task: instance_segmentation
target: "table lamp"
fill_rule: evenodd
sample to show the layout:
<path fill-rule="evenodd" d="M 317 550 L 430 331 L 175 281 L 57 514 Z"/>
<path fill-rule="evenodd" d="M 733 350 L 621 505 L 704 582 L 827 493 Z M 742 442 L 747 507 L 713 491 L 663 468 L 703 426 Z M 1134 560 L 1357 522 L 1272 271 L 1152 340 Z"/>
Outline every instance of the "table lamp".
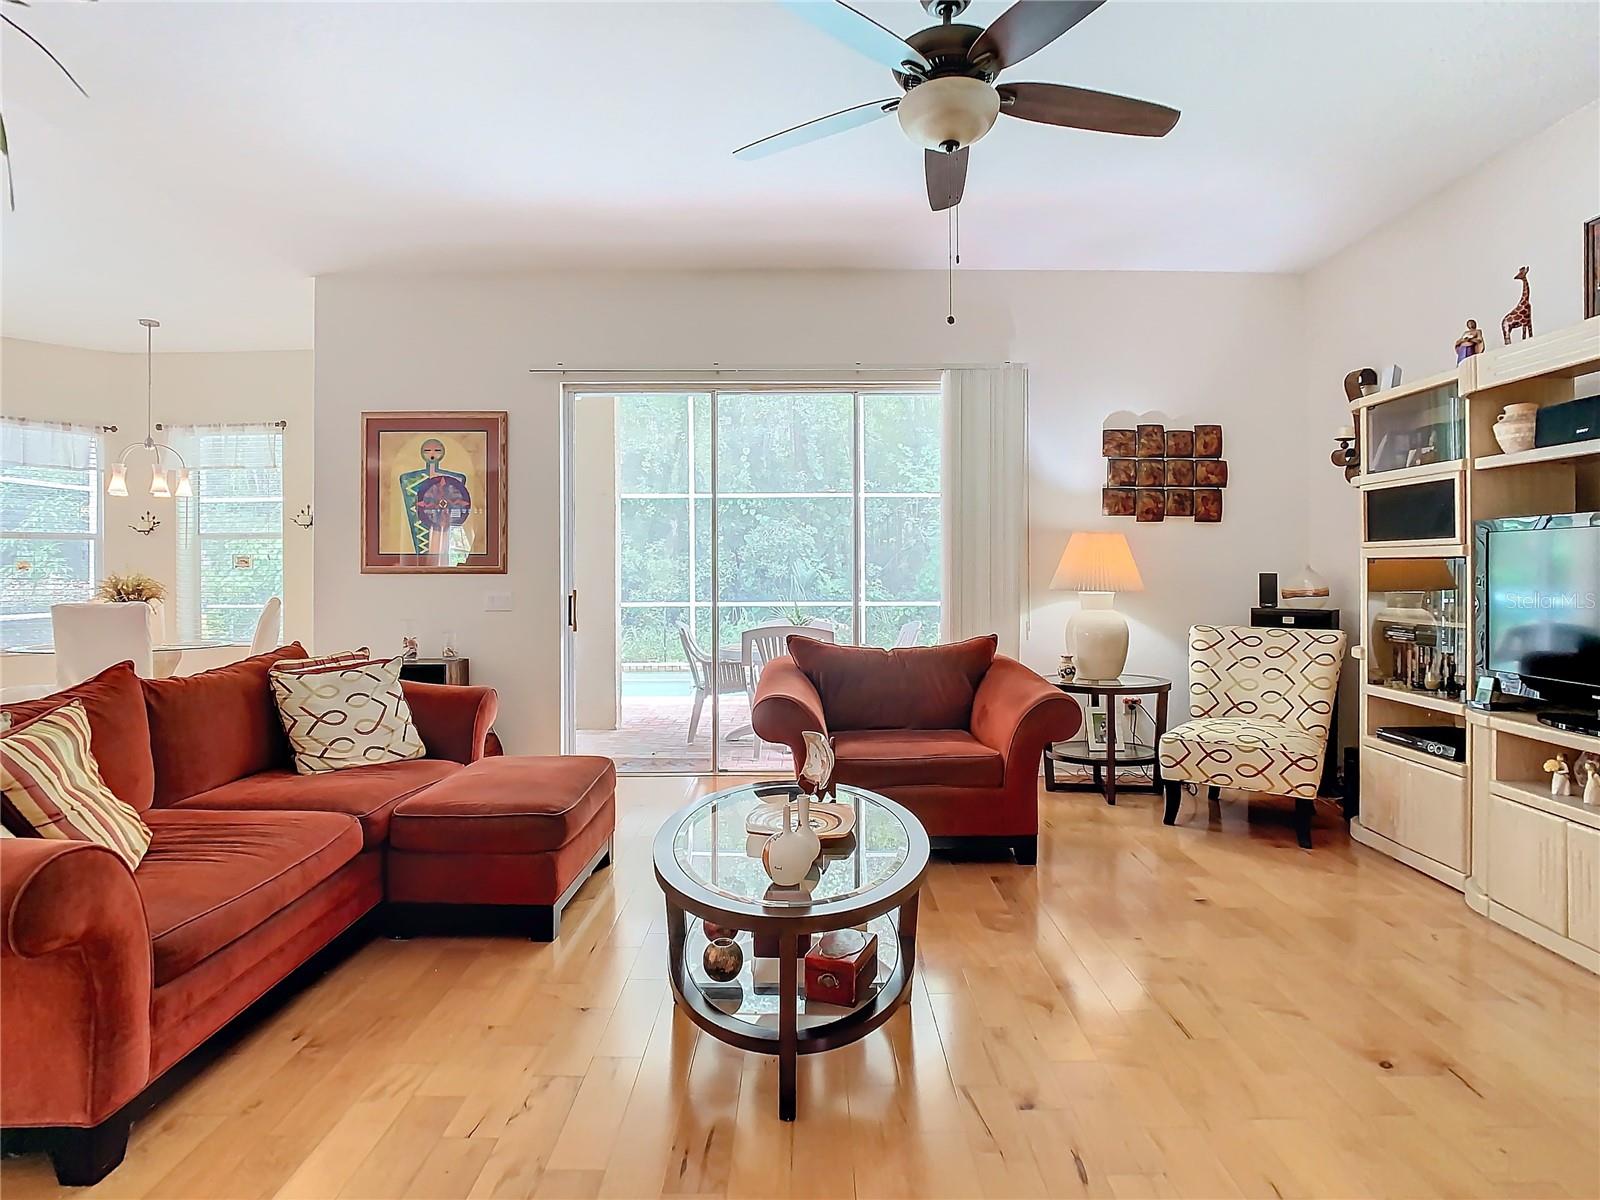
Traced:
<path fill-rule="evenodd" d="M 1128 626 L 1125 618 L 1112 608 L 1114 592 L 1143 591 L 1143 582 L 1124 534 L 1114 532 L 1083 531 L 1072 533 L 1050 584 L 1050 589 L 1080 592 L 1080 610 L 1070 618 L 1065 629 L 1068 652 L 1074 654 L 1077 677 L 1080 681 L 1103 681 L 1119 677 L 1127 660 Z"/>

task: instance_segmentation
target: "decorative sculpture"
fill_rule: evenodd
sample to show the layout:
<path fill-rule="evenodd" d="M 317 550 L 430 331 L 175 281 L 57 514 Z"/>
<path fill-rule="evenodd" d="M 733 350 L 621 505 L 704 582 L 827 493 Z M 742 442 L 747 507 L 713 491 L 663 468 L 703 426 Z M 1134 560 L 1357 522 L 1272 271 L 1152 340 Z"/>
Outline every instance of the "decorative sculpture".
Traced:
<path fill-rule="evenodd" d="M 809 731 L 802 734 L 808 751 L 797 781 L 803 793 L 819 796 L 831 796 L 837 793 L 833 778 L 836 760 L 830 739 L 820 732 Z"/>
<path fill-rule="evenodd" d="M 1469 319 L 1466 323 L 1466 328 L 1462 335 L 1455 341 L 1455 347 L 1458 365 L 1467 358 L 1483 352 L 1484 348 L 1484 338 L 1475 320 Z"/>
<path fill-rule="evenodd" d="M 1571 772 L 1565 756 L 1558 753 L 1555 757 L 1544 762 L 1543 769 L 1551 772 L 1551 795 L 1555 797 L 1571 797 L 1573 793 L 1573 784 Z"/>
<path fill-rule="evenodd" d="M 1584 762 L 1586 781 L 1582 797 L 1583 803 L 1587 805 L 1600 807 L 1600 762 L 1591 759 Z"/>
<path fill-rule="evenodd" d="M 1521 329 L 1523 341 L 1533 336 L 1531 313 L 1530 292 L 1527 266 L 1522 266 L 1513 278 L 1522 284 L 1521 299 L 1502 320 L 1502 331 L 1505 344 L 1509 346 L 1511 342 L 1511 334 L 1514 329 Z"/>

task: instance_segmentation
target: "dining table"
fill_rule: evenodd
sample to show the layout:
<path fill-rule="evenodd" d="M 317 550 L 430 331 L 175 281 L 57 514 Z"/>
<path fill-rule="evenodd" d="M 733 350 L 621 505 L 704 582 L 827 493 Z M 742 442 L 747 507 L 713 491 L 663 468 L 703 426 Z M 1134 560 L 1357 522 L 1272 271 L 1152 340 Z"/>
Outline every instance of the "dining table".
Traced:
<path fill-rule="evenodd" d="M 186 640 L 156 643 L 152 646 L 153 678 L 166 678 L 174 675 L 185 653 L 225 648 L 239 644 L 220 639 L 190 639 Z M 50 655 L 55 652 L 52 644 L 36 644 L 9 648 L 5 653 L 23 655 Z"/>

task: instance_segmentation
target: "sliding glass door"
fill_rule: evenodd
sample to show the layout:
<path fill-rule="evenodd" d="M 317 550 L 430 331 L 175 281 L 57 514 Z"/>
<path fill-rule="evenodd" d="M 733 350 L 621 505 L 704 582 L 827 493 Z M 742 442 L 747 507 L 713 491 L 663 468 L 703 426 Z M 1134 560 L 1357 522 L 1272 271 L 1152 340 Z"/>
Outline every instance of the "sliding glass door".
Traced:
<path fill-rule="evenodd" d="M 765 664 L 793 631 L 838 642 L 886 646 L 934 642 L 940 624 L 940 402 L 935 386 L 894 389 L 828 388 L 574 391 L 568 394 L 567 561 L 570 582 L 567 745 L 578 752 L 607 754 L 628 773 L 785 769 L 788 751 L 761 743 L 750 728 L 750 701 Z"/>

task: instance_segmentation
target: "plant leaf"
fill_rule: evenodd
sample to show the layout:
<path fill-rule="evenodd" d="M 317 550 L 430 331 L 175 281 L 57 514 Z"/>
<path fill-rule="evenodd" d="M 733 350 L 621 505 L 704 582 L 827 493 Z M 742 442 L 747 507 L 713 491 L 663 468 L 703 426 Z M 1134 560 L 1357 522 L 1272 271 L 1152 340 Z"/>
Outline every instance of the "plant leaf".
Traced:
<path fill-rule="evenodd" d="M 89 95 L 64 64 L 58 59 L 54 53 L 27 30 L 18 24 L 8 16 L 0 15 L 0 20 L 24 36 L 49 58 L 81 94 L 86 97 Z"/>

